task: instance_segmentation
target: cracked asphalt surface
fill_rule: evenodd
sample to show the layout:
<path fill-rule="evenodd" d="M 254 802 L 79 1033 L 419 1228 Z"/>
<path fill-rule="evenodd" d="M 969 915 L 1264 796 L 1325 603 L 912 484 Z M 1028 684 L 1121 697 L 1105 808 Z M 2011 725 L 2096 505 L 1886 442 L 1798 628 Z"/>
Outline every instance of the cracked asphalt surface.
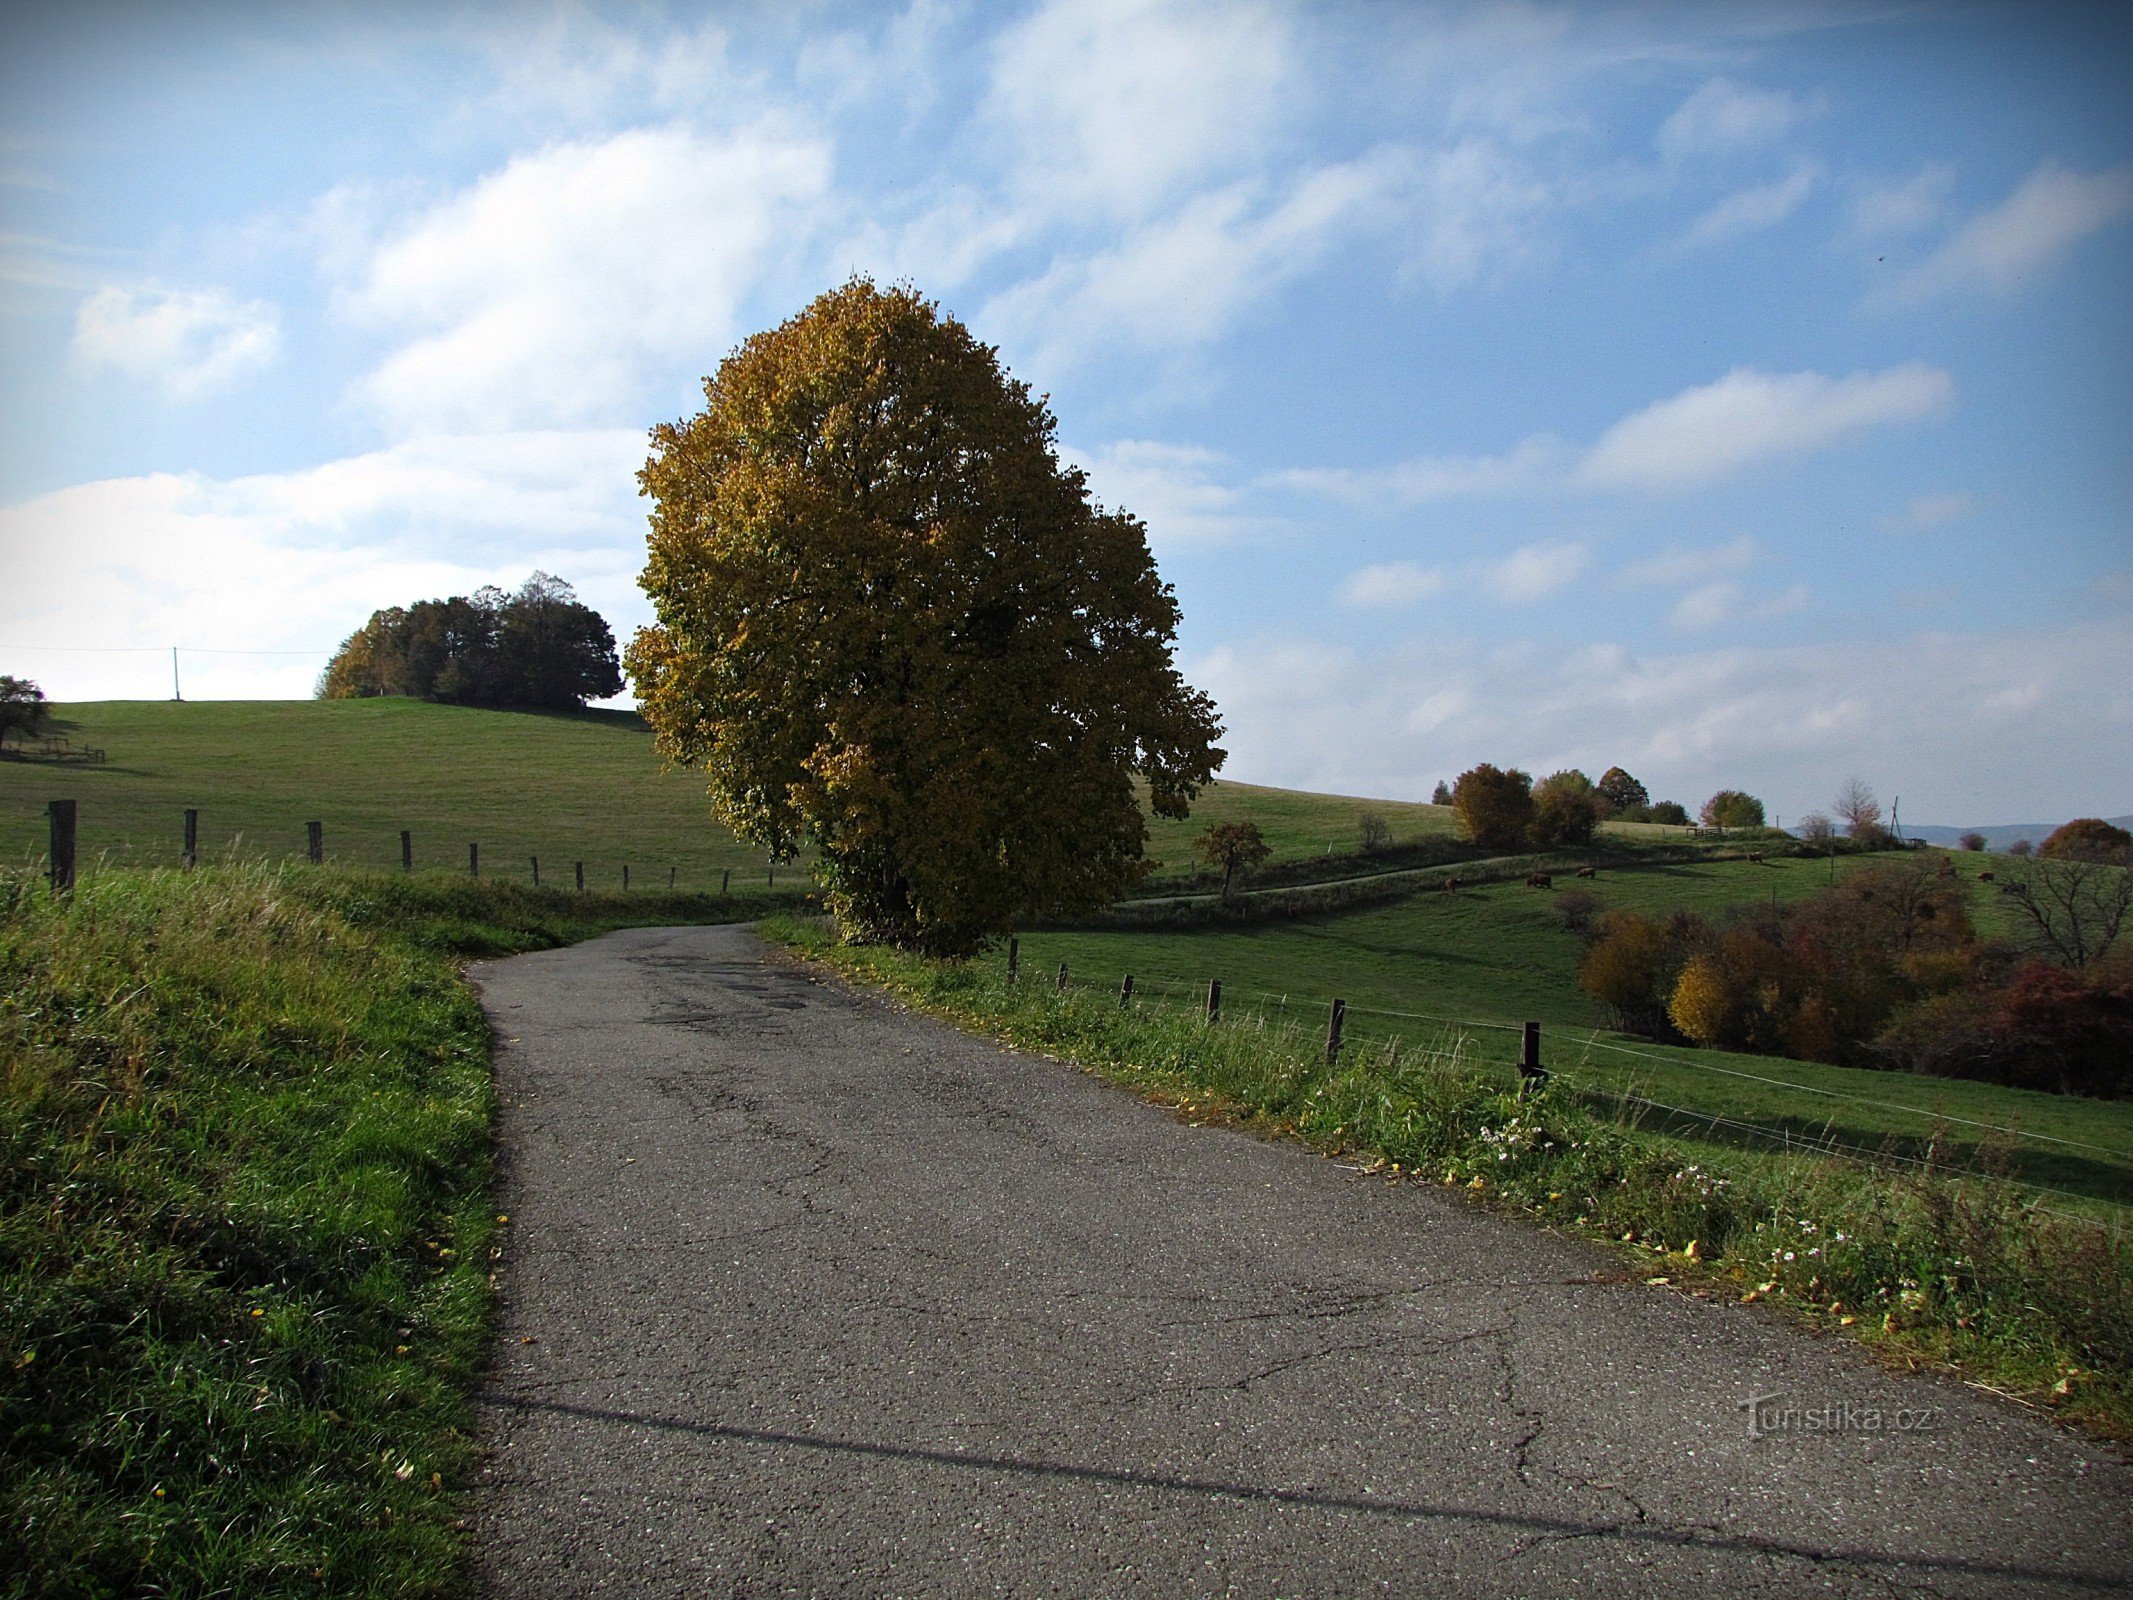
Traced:
<path fill-rule="evenodd" d="M 738 927 L 635 930 L 473 969 L 496 1029 L 507 1237 L 497 1358 L 481 1408 L 492 1464 L 474 1502 L 486 1573 L 497 1596 L 2079 1595 L 2133 1590 L 2128 1464 L 2113 1452 L 1946 1380 L 1898 1377 L 1760 1311 L 1621 1281 L 1597 1253 L 1421 1186 L 1389 1184 L 1293 1147 L 1185 1122 L 1064 1064 L 980 1042 L 783 960 Z M 1743 1401 L 1772 1394 L 1778 1406 L 1880 1408 L 1883 1431 L 1749 1433 Z M 1894 1432 L 1897 1411 L 1931 1413 L 1928 1429 Z"/>

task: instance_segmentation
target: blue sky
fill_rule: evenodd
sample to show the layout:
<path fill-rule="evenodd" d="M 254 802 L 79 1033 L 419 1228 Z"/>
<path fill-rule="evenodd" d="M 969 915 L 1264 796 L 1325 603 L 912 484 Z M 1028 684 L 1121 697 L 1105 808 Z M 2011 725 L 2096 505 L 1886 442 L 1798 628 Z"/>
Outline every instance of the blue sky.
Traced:
<path fill-rule="evenodd" d="M 1622 765 L 1690 805 L 1727 784 L 1797 817 L 1857 774 L 1919 822 L 2025 821 L 2133 808 L 2133 12 L 2120 5 L 1192 5 L 1113 0 L 982 6 L 921 2 L 905 7 L 111 5 L 10 9 L 0 31 L 0 659 L 62 698 L 162 696 L 175 643 L 194 697 L 304 695 L 332 647 L 378 606 L 556 571 L 626 634 L 639 623 L 644 429 L 690 411 L 723 352 L 853 272 L 915 282 L 1053 399 L 1062 446 L 1106 501 L 1140 513 L 1185 609 L 1182 665 L 1224 708 L 1233 778 L 1408 798 L 1483 758 L 1542 771 Z"/>

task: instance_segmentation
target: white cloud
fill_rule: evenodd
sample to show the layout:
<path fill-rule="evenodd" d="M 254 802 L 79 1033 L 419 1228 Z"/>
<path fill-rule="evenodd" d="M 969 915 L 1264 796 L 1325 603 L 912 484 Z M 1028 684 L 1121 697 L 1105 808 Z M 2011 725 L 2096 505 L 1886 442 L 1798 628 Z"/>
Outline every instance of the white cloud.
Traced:
<path fill-rule="evenodd" d="M 1855 242 L 1870 244 L 1910 236 L 1937 224 L 1945 215 L 1955 176 L 1952 166 L 1932 162 L 1907 179 L 1885 183 L 1869 183 L 1857 190 L 1849 207 L 1848 230 Z"/>
<path fill-rule="evenodd" d="M 222 290 L 178 290 L 152 285 L 132 289 L 109 284 L 88 297 L 77 310 L 73 342 L 74 353 L 91 368 L 109 368 L 158 383 L 173 399 L 196 399 L 226 385 L 242 373 L 270 365 L 279 352 L 279 314 L 265 300 L 239 301 Z"/>
<path fill-rule="evenodd" d="M 1485 588 L 1500 599 L 1515 603 L 1528 603 L 1551 596 L 1575 582 L 1589 564 L 1589 553 L 1582 545 L 1568 542 L 1525 546 L 1486 568 L 1481 576 Z"/>
<path fill-rule="evenodd" d="M 1344 604 L 1359 608 L 1390 608 L 1406 606 L 1442 593 L 1448 581 L 1442 571 L 1410 562 L 1367 565 L 1355 573 L 1340 587 L 1339 596 Z"/>
<path fill-rule="evenodd" d="M 1916 496 L 1909 501 L 1902 512 L 1883 517 L 1880 521 L 1881 526 L 1892 531 L 1916 532 L 1929 530 L 1971 514 L 1979 505 L 1978 497 L 1970 493 L 1959 491 Z"/>
<path fill-rule="evenodd" d="M 1698 548 L 1676 547 L 1628 566 L 1618 576 L 1624 584 L 1659 587 L 1704 583 L 1749 569 L 1763 556 L 1759 542 L 1751 535 L 1743 534 L 1722 545 Z"/>
<path fill-rule="evenodd" d="M 1534 254 L 1536 225 L 1556 200 L 1549 187 L 1497 142 L 1469 137 L 1448 148 L 1416 156 L 1400 203 L 1402 229 L 1407 236 L 1407 267 L 1442 295 L 1499 277 Z"/>
<path fill-rule="evenodd" d="M 1130 232 L 1117 245 L 1087 257 L 1062 256 L 1047 273 L 996 296 L 979 314 L 984 327 L 1005 329 L 1034 350 L 1039 365 L 1078 363 L 1121 349 L 1178 350 L 1204 344 L 1227 333 L 1241 313 L 1323 259 L 1344 226 L 1369 219 L 1392 179 L 1391 163 L 1383 155 L 1308 172 L 1275 199 L 1262 195 L 1255 186 L 1238 185 L 1197 196 L 1166 216 Z"/>
<path fill-rule="evenodd" d="M 740 305 L 775 258 L 806 232 L 829 181 L 829 154 L 823 143 L 763 126 L 716 138 L 677 127 L 636 129 L 599 140 L 559 144 L 523 156 L 424 212 L 373 250 L 349 299 L 371 321 L 417 333 L 363 382 L 361 392 L 388 420 L 409 431 L 584 421 L 612 414 L 652 364 L 695 357 L 706 372 L 740 333 Z"/>
<path fill-rule="evenodd" d="M 1593 774 L 1621 763 L 1661 795 L 1694 805 L 1719 787 L 1745 787 L 1789 819 L 1820 803 L 1852 771 L 1868 775 L 1883 793 L 1901 793 L 1907 818 L 1953 821 L 2058 814 L 2110 814 L 2133 785 L 2133 634 L 2113 618 L 2007 634 L 1931 634 L 1777 647 L 1731 645 L 1641 655 L 1616 646 L 1421 638 L 1378 652 L 1284 636 L 1235 641 L 1187 663 L 1187 677 L 1216 696 L 1228 726 L 1229 778 L 1343 793 L 1422 799 L 1433 784 L 1483 760 L 1539 772 L 1575 765 Z"/>
<path fill-rule="evenodd" d="M 1771 375 L 1747 367 L 1652 404 L 1611 425 L 1589 449 L 1577 451 L 1552 436 L 1534 435 L 1501 455 L 1422 456 L 1380 468 L 1291 468 L 1264 475 L 1257 486 L 1327 498 L 1363 510 L 1386 514 L 1453 497 L 1596 491 L 1654 491 L 1698 487 L 1762 464 L 1829 450 L 1878 427 L 1919 420 L 1949 405 L 1955 389 L 1949 374 L 1917 362 L 1881 371 L 1836 378 L 1813 372 Z"/>
<path fill-rule="evenodd" d="M 1261 479 L 1263 485 L 1321 496 L 1362 509 L 1389 511 L 1407 509 L 1442 499 L 1468 495 L 1506 494 L 1543 488 L 1560 478 L 1568 457 L 1565 448 L 1554 439 L 1534 437 L 1498 456 L 1424 456 L 1377 469 L 1290 468 Z"/>
<path fill-rule="evenodd" d="M 2082 240 L 2133 213 L 2133 164 L 2084 175 L 2047 162 L 2035 169 L 2001 204 L 1972 218 L 1939 248 L 1898 280 L 1897 294 L 1911 300 L 1966 290 L 2012 291 L 2046 271 Z"/>
<path fill-rule="evenodd" d="M 1860 372 L 1836 379 L 1817 373 L 1771 374 L 1744 367 L 1649 406 L 1608 428 L 1577 467 L 1577 479 L 1588 487 L 1663 490 L 1702 485 L 1766 461 L 1795 457 L 1828 449 L 1875 428 L 1921 419 L 1948 406 L 1954 393 L 1953 380 L 1943 371 L 1914 362 L 1875 373 Z"/>
<path fill-rule="evenodd" d="M 1672 160 L 1757 147 L 1779 140 L 1812 113 L 1812 107 L 1789 93 L 1761 88 L 1722 76 L 1708 79 L 1668 118 L 1659 131 L 1658 142 L 1661 152 Z"/>
<path fill-rule="evenodd" d="M 495 583 L 515 587 L 535 566 L 562 575 L 625 636 L 648 612 L 633 580 L 643 560 L 641 517 L 631 473 L 644 458 L 644 440 L 633 431 L 427 439 L 293 473 L 220 480 L 168 473 L 83 484 L 0 509 L 0 560 L 21 579 L 0 592 L 0 634 L 47 691 L 64 698 L 159 696 L 167 683 L 168 656 L 76 653 L 84 645 L 111 652 L 181 645 L 189 652 L 290 651 L 292 656 L 187 655 L 189 697 L 279 697 L 307 694 L 331 650 L 376 608 Z"/>
<path fill-rule="evenodd" d="M 1023 204 L 1077 219 L 1093 211 L 1113 223 L 1145 219 L 1198 185 L 1246 170 L 1264 150 L 1283 116 L 1285 85 L 1293 50 L 1283 18 L 1258 4 L 1190 4 L 1161 0 L 1054 0 L 1000 36 L 984 115 L 1016 158 L 1010 172 Z"/>
<path fill-rule="evenodd" d="M 1105 506 L 1138 515 L 1148 526 L 1151 545 L 1159 551 L 1178 544 L 1225 539 L 1255 530 L 1262 522 L 1247 512 L 1237 491 L 1217 479 L 1225 458 L 1201 447 L 1144 440 L 1119 440 L 1097 451 L 1065 453 L 1086 472 L 1092 495 Z"/>
<path fill-rule="evenodd" d="M 1777 593 L 1757 598 L 1747 593 L 1740 584 L 1726 579 L 1700 585 L 1682 596 L 1672 610 L 1670 619 L 1676 628 L 1690 632 L 1709 631 L 1723 625 L 1770 618 L 1798 611 L 1808 603 L 1811 593 L 1804 584 L 1797 584 Z"/>
<path fill-rule="evenodd" d="M 1812 164 L 1803 163 L 1784 179 L 1734 193 L 1704 213 L 1686 232 L 1681 243 L 1690 248 L 1709 245 L 1774 226 L 1792 215 L 1806 199 L 1817 181 L 1818 171 Z"/>

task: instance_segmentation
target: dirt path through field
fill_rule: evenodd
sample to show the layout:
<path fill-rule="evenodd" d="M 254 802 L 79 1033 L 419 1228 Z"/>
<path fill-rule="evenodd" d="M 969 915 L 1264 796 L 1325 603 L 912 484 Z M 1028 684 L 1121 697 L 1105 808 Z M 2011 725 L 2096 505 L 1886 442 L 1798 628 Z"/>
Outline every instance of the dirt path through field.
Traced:
<path fill-rule="evenodd" d="M 477 1528 L 497 1596 L 714 1596 L 2009 1595 L 2124 1593 L 2133 1564 L 2128 1468 L 2113 1454 L 1958 1385 L 1883 1375 L 1856 1352 L 1748 1309 L 1609 1280 L 1594 1253 L 1416 1186 L 1391 1186 L 1293 1148 L 1182 1122 L 1065 1065 L 980 1043 L 781 961 L 738 928 L 637 930 L 475 969 L 496 1027 L 509 1236 L 498 1361 L 482 1406 L 494 1464 L 477 1498 Z"/>

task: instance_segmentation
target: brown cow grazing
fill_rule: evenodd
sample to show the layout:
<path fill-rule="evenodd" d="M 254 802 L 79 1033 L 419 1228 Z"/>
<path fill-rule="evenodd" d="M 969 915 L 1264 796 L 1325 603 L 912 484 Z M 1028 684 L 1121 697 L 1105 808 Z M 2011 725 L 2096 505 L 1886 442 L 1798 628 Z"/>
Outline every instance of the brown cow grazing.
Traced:
<path fill-rule="evenodd" d="M 1597 868 L 1588 865 L 1579 867 L 1576 872 L 1577 879 L 1595 879 L 1597 875 Z"/>
<path fill-rule="evenodd" d="M 1552 879 L 1549 874 L 1540 872 L 1530 873 L 1526 881 L 1526 885 L 1533 888 L 1552 889 Z"/>
<path fill-rule="evenodd" d="M 1995 881 L 1995 873 L 1991 871 L 1983 871 L 1978 874 L 1980 882 L 1990 882 Z"/>
<path fill-rule="evenodd" d="M 1456 892 L 1461 886 L 1461 880 L 1455 877 L 1449 877 L 1444 880 L 1443 887 L 1444 892 L 1451 893 Z"/>
<path fill-rule="evenodd" d="M 1751 863 L 1759 864 L 1764 862 L 1766 856 L 1761 852 L 1752 852 L 1747 855 L 1747 860 Z"/>

